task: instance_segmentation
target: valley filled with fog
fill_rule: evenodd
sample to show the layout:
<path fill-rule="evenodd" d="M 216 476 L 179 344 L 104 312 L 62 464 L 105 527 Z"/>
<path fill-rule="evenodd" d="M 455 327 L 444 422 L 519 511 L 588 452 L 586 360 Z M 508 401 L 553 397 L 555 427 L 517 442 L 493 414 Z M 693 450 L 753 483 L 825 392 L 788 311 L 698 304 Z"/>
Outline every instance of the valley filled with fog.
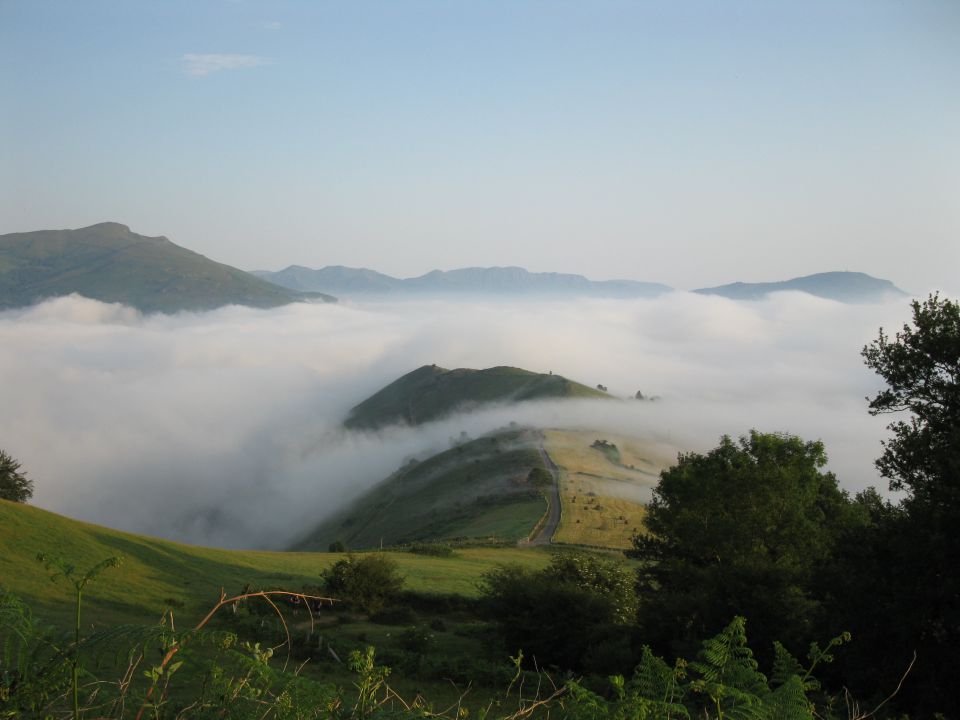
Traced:
<path fill-rule="evenodd" d="M 752 428 L 823 440 L 841 486 L 853 492 L 870 485 L 886 490 L 873 468 L 888 419 L 868 416 L 865 399 L 882 385 L 863 365 L 859 350 L 883 327 L 893 332 L 910 316 L 907 299 L 872 305 L 846 305 L 798 293 L 780 293 L 752 303 L 676 291 L 654 299 L 481 302 L 413 301 L 389 303 L 293 304 L 269 311 L 233 306 L 210 312 L 152 315 L 75 296 L 54 299 L 32 307 L 0 313 L 0 372 L 4 385 L 0 434 L 36 484 L 34 504 L 69 516 L 121 529 L 188 542 L 228 547 L 284 548 L 309 526 L 338 509 L 414 455 L 446 448 L 450 437 L 465 431 L 473 437 L 513 421 L 544 427 L 597 429 L 637 436 L 680 451 L 714 448 L 721 434 L 742 435 Z M 339 425 L 351 407 L 406 372 L 432 362 L 447 368 L 507 365 L 560 374 L 591 386 L 602 384 L 624 402 L 573 400 L 531 403 L 488 409 L 415 428 L 395 428 L 376 433 L 346 432 Z M 632 400 L 636 391 L 660 397 L 655 403 Z"/>

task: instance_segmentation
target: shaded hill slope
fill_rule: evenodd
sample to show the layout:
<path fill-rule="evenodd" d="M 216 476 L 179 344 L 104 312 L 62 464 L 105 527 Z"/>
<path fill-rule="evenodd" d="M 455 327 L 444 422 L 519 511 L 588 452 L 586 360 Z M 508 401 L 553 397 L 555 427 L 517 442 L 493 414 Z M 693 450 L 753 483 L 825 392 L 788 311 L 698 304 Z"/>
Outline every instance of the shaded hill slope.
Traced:
<path fill-rule="evenodd" d="M 616 298 L 639 297 L 655 297 L 671 290 L 668 286 L 656 283 L 627 280 L 594 281 L 580 275 L 548 272 L 531 272 L 519 267 L 473 267 L 445 271 L 435 270 L 418 277 L 402 279 L 393 277 L 368 269 L 330 266 L 314 270 L 301 266 L 294 265 L 280 271 L 253 271 L 255 275 L 287 288 L 334 293 L 338 295 L 374 295 L 378 294 L 424 296 L 432 295 L 553 296 L 586 296 Z"/>
<path fill-rule="evenodd" d="M 147 237 L 134 233 L 125 225 L 109 222 L 74 230 L 48 230 L 0 235 L 0 308 L 26 306 L 47 298 L 76 293 L 99 301 L 123 303 L 147 312 L 173 312 L 183 310 L 206 310 L 230 304 L 267 308 L 302 300 L 333 301 L 332 297 L 315 293 L 307 294 L 280 287 L 233 267 L 216 262 L 171 242 L 166 237 Z"/>
<path fill-rule="evenodd" d="M 753 300 L 760 299 L 773 292 L 792 291 L 804 292 L 815 296 L 847 303 L 879 302 L 890 298 L 905 297 L 905 293 L 888 280 L 878 279 L 863 273 L 855 272 L 826 272 L 791 279 L 786 281 L 759 283 L 744 283 L 740 282 L 709 288 L 704 288 L 693 291 L 702 294 L 718 295 L 737 300 Z"/>
<path fill-rule="evenodd" d="M 450 370 L 434 365 L 425 365 L 399 378 L 353 408 L 344 423 L 346 427 L 357 429 L 373 429 L 393 424 L 415 425 L 438 419 L 453 412 L 499 402 L 519 402 L 538 399 L 561 398 L 610 398 L 607 394 L 557 375 L 536 373 L 518 368 L 503 366 L 479 370 L 461 368 Z"/>
<path fill-rule="evenodd" d="M 541 487 L 528 481 L 530 470 L 544 467 L 539 451 L 542 434 L 532 430 L 511 430 L 468 441 L 421 461 L 411 461 L 369 491 L 353 505 L 322 523 L 294 547 L 306 550 L 324 550 L 334 541 L 341 541 L 351 548 L 365 548 L 414 542 L 464 538 L 490 538 L 514 541 L 527 538 L 548 507 Z"/>

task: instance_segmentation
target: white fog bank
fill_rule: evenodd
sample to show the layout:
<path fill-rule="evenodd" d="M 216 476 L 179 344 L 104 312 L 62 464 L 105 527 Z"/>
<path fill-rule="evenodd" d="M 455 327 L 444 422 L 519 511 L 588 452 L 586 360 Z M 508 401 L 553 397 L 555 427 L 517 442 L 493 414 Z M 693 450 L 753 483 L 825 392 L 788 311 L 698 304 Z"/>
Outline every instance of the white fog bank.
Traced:
<path fill-rule="evenodd" d="M 869 417 L 865 399 L 882 385 L 863 365 L 859 349 L 876 337 L 879 325 L 893 331 L 910 317 L 907 300 L 881 305 L 845 305 L 800 294 L 777 294 L 764 301 L 748 303 L 678 292 L 655 299 L 460 304 L 440 301 L 358 305 L 297 304 L 270 311 L 231 307 L 207 313 L 143 316 L 131 309 L 75 297 L 55 299 L 27 309 L 0 313 L 0 447 L 19 459 L 36 485 L 34 504 L 66 515 L 130 531 L 217 546 L 279 548 L 393 470 L 409 455 L 445 447 L 449 436 L 465 430 L 474 436 L 512 420 L 556 427 L 590 427 L 656 439 L 682 450 L 708 451 L 722 434 L 740 435 L 752 428 L 823 440 L 842 485 L 853 492 L 871 484 L 886 489 L 873 467 L 888 419 Z M 400 375 L 429 362 L 450 368 L 510 365 L 560 374 L 626 398 L 638 391 L 662 398 L 656 403 L 552 402 L 493 409 L 415 429 L 395 429 L 378 434 L 343 433 L 338 425 L 350 407 Z"/>

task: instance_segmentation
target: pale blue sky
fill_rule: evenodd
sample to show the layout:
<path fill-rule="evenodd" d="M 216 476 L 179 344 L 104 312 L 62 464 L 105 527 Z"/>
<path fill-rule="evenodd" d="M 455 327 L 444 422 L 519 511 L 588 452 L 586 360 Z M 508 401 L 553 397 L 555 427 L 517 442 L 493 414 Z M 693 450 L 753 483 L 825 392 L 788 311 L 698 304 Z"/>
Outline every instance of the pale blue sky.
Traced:
<path fill-rule="evenodd" d="M 530 269 L 578 272 L 597 278 L 630 277 L 689 287 L 739 280 L 765 280 L 836 269 L 864 270 L 915 291 L 960 289 L 960 7 L 958 0 L 705 1 L 345 0 L 338 2 L 214 0 L 189 2 L 0 0 L 0 233 L 116 220 L 243 268 L 277 269 L 288 264 L 365 266 L 401 276 L 467 265 L 522 265 Z"/>

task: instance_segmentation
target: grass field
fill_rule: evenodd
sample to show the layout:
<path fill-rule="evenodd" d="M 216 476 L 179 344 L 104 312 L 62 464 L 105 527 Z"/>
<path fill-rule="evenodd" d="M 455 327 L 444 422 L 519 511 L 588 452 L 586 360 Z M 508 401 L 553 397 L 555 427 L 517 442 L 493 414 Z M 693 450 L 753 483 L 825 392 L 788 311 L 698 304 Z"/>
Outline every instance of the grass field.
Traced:
<path fill-rule="evenodd" d="M 177 612 L 187 622 L 201 616 L 216 601 L 221 587 L 237 593 L 246 583 L 262 587 L 300 589 L 305 585 L 318 585 L 320 572 L 343 555 L 329 553 L 234 551 L 197 547 L 125 533 L 69 519 L 40 509 L 0 500 L 0 585 L 27 601 L 38 615 L 58 624 L 69 618 L 71 597 L 65 581 L 52 582 L 35 556 L 40 552 L 58 555 L 83 571 L 106 557 L 123 555 L 123 566 L 108 570 L 87 588 L 85 617 L 95 623 L 150 622 L 158 619 L 171 600 L 184 604 Z M 441 558 L 403 553 L 388 553 L 398 561 L 408 589 L 423 592 L 476 596 L 479 576 L 499 563 L 512 562 L 538 569 L 549 561 L 549 552 L 509 547 L 460 549 L 453 558 Z"/>
<path fill-rule="evenodd" d="M 545 430 L 544 447 L 561 471 L 560 483 L 562 518 L 554 539 L 556 543 L 579 544 L 623 549 L 631 547 L 631 538 L 635 532 L 642 532 L 645 507 L 658 480 L 660 470 L 673 462 L 674 456 L 669 448 L 627 437 L 585 431 Z M 616 445 L 617 451 L 590 446 L 599 438 Z M 613 460 L 619 456 L 619 464 Z"/>

